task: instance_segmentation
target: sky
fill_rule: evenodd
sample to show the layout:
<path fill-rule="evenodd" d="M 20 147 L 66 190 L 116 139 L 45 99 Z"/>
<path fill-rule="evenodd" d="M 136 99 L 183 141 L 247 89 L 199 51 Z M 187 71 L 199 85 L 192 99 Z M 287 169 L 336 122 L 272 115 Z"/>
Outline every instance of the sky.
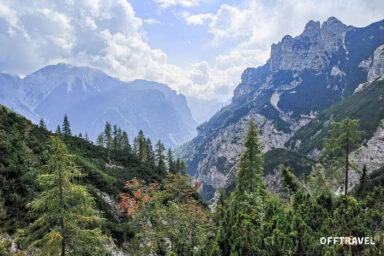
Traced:
<path fill-rule="evenodd" d="M 200 98 L 227 101 L 240 81 L 241 75 L 245 68 L 263 65 L 269 57 L 271 44 L 280 41 L 283 36 L 288 34 L 294 36 L 300 34 L 309 20 L 324 22 L 332 15 L 346 24 L 361 27 L 384 18 L 384 0 L 321 0 L 236 0 L 88 0 L 0 0 L 0 72 L 16 74 L 20 76 L 24 76 L 45 66 L 62 62 L 79 66 L 88 66 L 100 69 L 110 75 L 125 81 L 137 79 L 145 79 L 164 83 L 183 94 Z"/>

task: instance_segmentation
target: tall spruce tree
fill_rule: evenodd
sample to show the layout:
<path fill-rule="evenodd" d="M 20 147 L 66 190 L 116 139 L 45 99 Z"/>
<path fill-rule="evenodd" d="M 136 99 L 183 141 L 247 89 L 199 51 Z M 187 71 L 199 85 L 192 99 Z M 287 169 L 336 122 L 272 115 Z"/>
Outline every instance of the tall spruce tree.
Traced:
<path fill-rule="evenodd" d="M 353 120 L 348 118 L 338 122 L 331 122 L 331 128 L 329 131 L 330 137 L 324 139 L 324 145 L 325 149 L 323 153 L 323 159 L 325 159 L 326 164 L 328 167 L 337 169 L 344 166 L 345 170 L 344 193 L 346 196 L 348 192 L 348 182 L 349 168 L 351 164 L 349 160 L 349 154 L 353 151 L 359 147 L 362 133 L 359 129 L 359 120 Z"/>
<path fill-rule="evenodd" d="M 237 178 L 236 189 L 234 195 L 237 200 L 243 200 L 245 193 L 258 193 L 264 195 L 266 194 L 266 186 L 262 178 L 263 169 L 262 165 L 263 161 L 261 147 L 260 142 L 258 138 L 258 129 L 256 125 L 251 118 L 246 136 L 244 142 L 245 150 L 240 157 L 238 165 L 239 168 Z"/>
<path fill-rule="evenodd" d="M 166 167 L 164 153 L 165 148 L 162 142 L 159 140 L 156 145 L 155 150 L 156 163 L 160 173 L 165 173 L 166 171 Z"/>
<path fill-rule="evenodd" d="M 67 115 L 65 114 L 62 127 L 62 132 L 64 136 L 70 136 L 72 135 L 70 127 L 70 125 Z"/>
<path fill-rule="evenodd" d="M 56 136 L 61 137 L 62 136 L 62 132 L 60 126 L 58 125 L 55 132 Z"/>
<path fill-rule="evenodd" d="M 126 152 L 131 153 L 132 149 L 131 150 L 131 145 L 130 145 L 128 136 L 125 130 L 124 132 L 123 130 L 122 135 L 122 149 Z"/>
<path fill-rule="evenodd" d="M 148 154 L 147 158 L 147 162 L 152 165 L 154 166 L 155 164 L 155 155 L 153 149 L 152 143 L 150 139 L 148 137 L 146 143 L 147 149 L 147 153 L 148 151 L 147 156 Z"/>
<path fill-rule="evenodd" d="M 43 119 L 41 117 L 39 124 L 40 127 L 44 129 L 47 129 L 46 125 Z"/>
<path fill-rule="evenodd" d="M 109 150 L 111 150 L 112 146 L 112 130 L 111 126 L 109 122 L 106 122 L 103 134 L 104 138 L 104 143 L 105 147 Z"/>
<path fill-rule="evenodd" d="M 176 170 L 176 168 L 175 163 L 173 159 L 173 154 L 171 148 L 169 148 L 167 152 L 168 167 L 168 171 L 173 174 L 177 174 L 175 173 L 179 170 Z"/>
<path fill-rule="evenodd" d="M 24 243 L 28 250 L 35 251 L 42 255 L 59 255 L 63 256 L 70 252 L 71 255 L 105 255 L 104 244 L 106 240 L 106 236 L 102 235 L 100 229 L 94 227 L 102 220 L 95 215 L 94 203 L 93 199 L 87 191 L 85 186 L 79 185 L 74 183 L 74 178 L 82 175 L 77 168 L 73 166 L 72 158 L 67 152 L 66 146 L 60 139 L 52 136 L 50 146 L 49 144 L 50 156 L 47 164 L 43 169 L 37 179 L 37 184 L 40 188 L 41 192 L 33 201 L 29 206 L 31 212 L 37 219 L 30 225 Z"/>

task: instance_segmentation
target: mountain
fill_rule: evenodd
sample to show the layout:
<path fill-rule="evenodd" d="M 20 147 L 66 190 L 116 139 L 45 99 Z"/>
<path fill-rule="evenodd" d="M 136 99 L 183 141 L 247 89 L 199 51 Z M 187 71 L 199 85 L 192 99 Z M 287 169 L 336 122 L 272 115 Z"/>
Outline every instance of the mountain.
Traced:
<path fill-rule="evenodd" d="M 164 84 L 142 80 L 137 80 L 130 82 L 124 82 L 109 76 L 98 70 L 86 67 L 76 67 L 63 64 L 58 64 L 45 67 L 21 79 L 18 77 L 5 74 L 0 74 L 0 103 L 27 117 L 36 123 L 41 117 L 45 120 L 49 129 L 55 130 L 58 124 L 61 125 L 64 115 L 68 115 L 71 126 L 72 132 L 77 134 L 86 132 L 93 141 L 103 129 L 106 121 L 117 125 L 128 132 L 131 139 L 141 130 L 154 141 L 161 139 L 167 147 L 174 147 L 192 138 L 195 134 L 196 123 L 193 119 L 184 95 L 177 93 Z"/>
<path fill-rule="evenodd" d="M 249 121 L 252 117 L 259 127 L 263 151 L 267 152 L 275 148 L 296 150 L 298 146 L 294 147 L 291 140 L 300 129 L 308 124 L 324 110 L 336 103 L 352 95 L 355 91 L 364 88 L 364 83 L 373 81 L 383 74 L 384 59 L 383 55 L 384 41 L 384 20 L 372 24 L 366 27 L 360 28 L 346 25 L 332 16 L 324 23 L 312 21 L 308 22 L 302 34 L 296 37 L 286 36 L 278 43 L 272 45 L 270 59 L 262 66 L 255 68 L 249 68 L 244 71 L 241 78 L 241 82 L 236 89 L 230 105 L 223 108 L 208 121 L 197 128 L 198 134 L 190 143 L 182 148 L 180 155 L 188 160 L 188 173 L 202 184 L 201 194 L 205 200 L 211 199 L 219 188 L 229 186 L 234 182 L 237 168 L 236 164 L 243 147 L 241 143 Z M 312 149 L 305 151 L 299 150 L 298 153 L 302 152 L 312 158 L 318 156 L 319 150 Z M 265 170 L 267 174 L 273 170 Z"/>
<path fill-rule="evenodd" d="M 210 119 L 217 112 L 224 106 L 229 104 L 229 102 L 224 102 L 213 99 L 214 100 L 207 100 L 198 98 L 191 96 L 187 96 L 187 102 L 192 114 L 192 116 L 197 123 L 200 124 Z"/>

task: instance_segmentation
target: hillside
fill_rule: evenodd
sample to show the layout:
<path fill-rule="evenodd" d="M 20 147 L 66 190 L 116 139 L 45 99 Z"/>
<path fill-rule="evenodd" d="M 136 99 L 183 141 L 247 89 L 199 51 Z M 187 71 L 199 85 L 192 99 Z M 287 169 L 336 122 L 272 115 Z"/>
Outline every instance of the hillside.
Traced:
<path fill-rule="evenodd" d="M 0 230 L 12 234 L 18 230 L 26 227 L 33 217 L 27 214 L 28 210 L 26 206 L 39 192 L 34 180 L 48 160 L 49 156 L 48 148 L 50 137 L 52 133 L 41 127 L 35 125 L 23 117 L 0 105 L 0 209 Z M 134 178 L 141 179 L 147 182 L 160 181 L 165 177 L 166 173 L 153 164 L 146 162 L 141 162 L 137 154 L 129 150 L 114 151 L 113 155 L 107 148 L 94 145 L 90 142 L 78 137 L 66 136 L 64 140 L 70 153 L 73 154 L 76 166 L 82 171 L 83 176 L 79 182 L 87 187 L 90 193 L 95 197 L 97 208 L 107 220 L 103 230 L 113 238 L 117 239 L 115 243 L 120 244 L 133 235 L 132 227 L 123 223 L 124 217 L 117 206 L 119 193 L 123 190 L 126 181 Z"/>

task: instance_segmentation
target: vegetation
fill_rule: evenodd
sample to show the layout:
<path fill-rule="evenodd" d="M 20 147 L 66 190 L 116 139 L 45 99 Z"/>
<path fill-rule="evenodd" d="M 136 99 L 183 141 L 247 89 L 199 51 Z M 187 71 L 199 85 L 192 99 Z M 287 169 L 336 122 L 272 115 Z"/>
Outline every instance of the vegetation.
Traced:
<path fill-rule="evenodd" d="M 327 160 L 327 165 L 331 168 L 339 168 L 344 165 L 345 167 L 345 179 L 344 192 L 346 196 L 348 192 L 348 185 L 349 181 L 348 178 L 349 168 L 351 164 L 349 160 L 349 154 L 360 146 L 361 133 L 358 129 L 359 125 L 359 120 L 344 119 L 342 122 L 332 122 L 330 131 L 329 129 L 330 138 L 325 138 L 325 149 L 323 153 L 323 157 Z"/>
<path fill-rule="evenodd" d="M 345 157 L 337 149 L 345 150 L 343 141 L 334 146 L 330 140 L 324 159 L 334 165 L 320 165 L 299 154 L 282 150 L 274 150 L 264 157 L 261 151 L 257 128 L 253 121 L 250 122 L 244 143 L 245 149 L 238 164 L 238 174 L 234 190 L 230 195 L 223 190 L 218 194 L 214 212 L 199 196 L 199 184 L 187 176 L 184 162 L 174 157 L 174 152 L 166 150 L 161 140 L 153 147 L 151 141 L 141 131 L 133 140 L 133 145 L 129 144 L 128 134 L 116 126 L 107 123 L 96 147 L 86 139 L 70 135 L 65 127 L 59 127 L 57 135 L 50 133 L 41 122 L 39 127 L 5 108 L 0 107 L 0 231 L 12 234 L 19 247 L 18 255 L 28 252 L 34 255 L 99 255 L 108 254 L 106 245 L 113 242 L 133 255 L 231 255 L 382 255 L 384 251 L 384 207 L 383 170 L 378 170 L 369 175 L 367 169 L 363 168 L 360 183 L 348 195 L 336 196 L 331 189 L 330 181 L 335 174 L 335 166 Z M 279 195 L 269 193 L 262 178 L 264 166 L 272 166 L 271 158 L 275 158 L 288 167 L 281 166 L 282 184 Z M 372 237 L 375 245 L 320 244 L 320 238 L 334 236 Z M 12 242 L 3 238 L 0 242 L 0 255 L 9 255 Z M 345 127 L 334 125 L 342 130 L 332 132 L 335 141 L 344 137 Z M 303 171 L 294 169 L 314 168 L 310 175 L 295 177 Z M 350 136 L 356 129 L 357 125 L 351 125 Z M 350 151 L 355 143 L 350 140 Z M 286 161 L 291 156 L 298 160 Z"/>

